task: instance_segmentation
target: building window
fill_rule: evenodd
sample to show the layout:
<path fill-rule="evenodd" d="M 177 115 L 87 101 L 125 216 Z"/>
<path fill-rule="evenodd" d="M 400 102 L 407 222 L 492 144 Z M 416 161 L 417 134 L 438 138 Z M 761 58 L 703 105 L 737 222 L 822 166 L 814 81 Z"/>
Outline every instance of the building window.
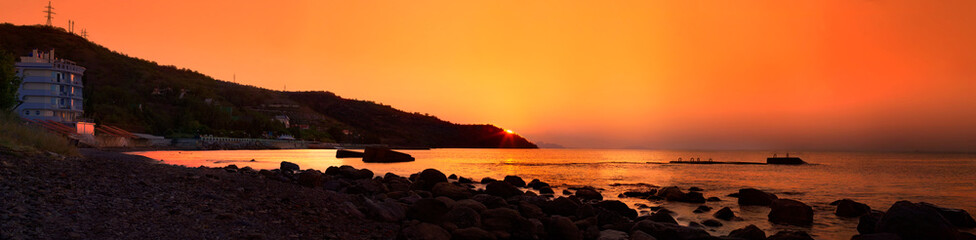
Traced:
<path fill-rule="evenodd" d="M 40 111 L 35 111 L 35 115 L 40 115 Z"/>
<path fill-rule="evenodd" d="M 29 110 L 25 110 L 24 113 L 26 115 L 30 115 L 30 111 Z"/>

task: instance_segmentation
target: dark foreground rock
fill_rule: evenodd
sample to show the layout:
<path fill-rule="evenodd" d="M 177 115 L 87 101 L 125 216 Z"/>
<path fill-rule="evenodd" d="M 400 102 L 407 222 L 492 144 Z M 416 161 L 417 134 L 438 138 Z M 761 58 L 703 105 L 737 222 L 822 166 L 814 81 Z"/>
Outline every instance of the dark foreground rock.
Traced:
<path fill-rule="evenodd" d="M 773 201 L 770 207 L 771 209 L 768 215 L 769 221 L 774 223 L 783 224 L 803 226 L 810 226 L 813 222 L 813 208 L 799 201 L 788 199 L 778 199 Z"/>
<path fill-rule="evenodd" d="M 940 213 L 947 220 L 955 226 L 961 228 L 972 228 L 976 227 L 976 222 L 970 214 L 964 210 L 958 209 L 946 208 L 934 205 L 929 203 L 922 202 L 918 204 L 925 206 L 930 207 L 934 209 Z"/>
<path fill-rule="evenodd" d="M 863 215 L 869 213 L 871 209 L 868 205 L 854 201 L 850 199 L 842 199 L 831 204 L 836 206 L 835 215 L 843 217 L 858 217 Z"/>
<path fill-rule="evenodd" d="M 716 218 L 724 220 L 731 220 L 735 217 L 734 213 L 730 208 L 726 207 L 723 208 L 715 212 L 713 215 Z"/>
<path fill-rule="evenodd" d="M 750 205 L 769 206 L 773 200 L 778 199 L 776 195 L 769 193 L 756 189 L 750 188 L 740 189 L 737 195 L 739 205 Z"/>
<path fill-rule="evenodd" d="M 705 238 L 710 236 L 705 230 L 697 228 L 686 227 L 671 223 L 662 223 L 648 220 L 644 220 L 636 223 L 630 231 L 641 231 L 650 235 L 660 240 L 673 240 L 692 239 Z"/>
<path fill-rule="evenodd" d="M 359 152 L 343 149 L 338 149 L 336 152 L 336 158 L 360 158 L 364 157 L 364 153 L 363 152 Z"/>
<path fill-rule="evenodd" d="M 739 238 L 747 240 L 762 240 L 766 239 L 766 235 L 764 231 L 760 229 L 756 226 L 751 224 L 746 227 L 734 230 L 730 232 L 729 237 Z"/>
<path fill-rule="evenodd" d="M 959 234 L 955 226 L 947 220 L 935 209 L 924 204 L 919 204 L 906 201 L 899 201 L 892 205 L 885 213 L 877 223 L 876 232 L 881 233 L 894 233 L 906 240 L 937 239 L 957 239 Z"/>
<path fill-rule="evenodd" d="M 773 235 L 768 237 L 767 240 L 813 240 L 813 238 L 807 233 L 803 231 L 780 231 Z"/>
<path fill-rule="evenodd" d="M 404 162 L 408 162 L 416 160 L 408 154 L 395 151 L 388 148 L 374 147 L 367 147 L 364 151 L 363 162 L 381 163 Z"/>

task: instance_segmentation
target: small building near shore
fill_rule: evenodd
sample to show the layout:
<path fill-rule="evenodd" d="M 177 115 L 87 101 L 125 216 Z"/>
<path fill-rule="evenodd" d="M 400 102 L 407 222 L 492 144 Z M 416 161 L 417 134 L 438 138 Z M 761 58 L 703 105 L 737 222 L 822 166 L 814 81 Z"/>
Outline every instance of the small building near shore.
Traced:
<path fill-rule="evenodd" d="M 18 98 L 22 103 L 15 109 L 20 117 L 33 120 L 48 120 L 63 123 L 76 123 L 83 114 L 83 86 L 82 77 L 86 69 L 69 60 L 56 58 L 53 49 L 46 53 L 35 50 L 28 56 L 22 56 L 15 65 L 17 75 L 23 79 L 18 91 Z"/>

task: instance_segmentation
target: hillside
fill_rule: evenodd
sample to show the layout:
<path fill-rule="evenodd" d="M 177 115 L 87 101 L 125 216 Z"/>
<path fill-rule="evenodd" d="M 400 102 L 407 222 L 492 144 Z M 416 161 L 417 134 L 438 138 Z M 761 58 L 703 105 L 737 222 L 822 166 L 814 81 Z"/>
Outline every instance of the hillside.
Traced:
<path fill-rule="evenodd" d="M 503 147 L 536 148 L 534 144 L 518 135 L 504 133 L 504 129 L 491 125 L 469 125 L 450 123 L 428 115 L 404 112 L 388 106 L 368 101 L 345 99 L 330 92 L 282 92 L 217 80 L 189 69 L 182 69 L 172 66 L 160 66 L 154 62 L 135 58 L 111 50 L 59 29 L 41 26 L 18 26 L 0 23 L 0 47 L 19 56 L 27 55 L 33 49 L 45 50 L 55 49 L 57 57 L 71 60 L 87 68 L 84 77 L 85 117 L 97 123 L 118 126 L 134 132 L 143 132 L 171 137 L 189 137 L 207 134 L 232 137 L 263 137 L 270 131 L 273 135 L 290 134 L 302 139 L 327 142 L 381 144 L 406 147 Z M 270 119 L 278 115 L 287 115 L 291 120 L 291 129 Z"/>

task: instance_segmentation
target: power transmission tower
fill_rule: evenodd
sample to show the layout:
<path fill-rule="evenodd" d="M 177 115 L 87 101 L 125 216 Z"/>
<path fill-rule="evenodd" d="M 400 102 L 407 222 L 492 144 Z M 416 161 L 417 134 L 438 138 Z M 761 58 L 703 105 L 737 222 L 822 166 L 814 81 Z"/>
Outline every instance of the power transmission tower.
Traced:
<path fill-rule="evenodd" d="M 88 36 L 87 33 L 86 29 L 82 29 L 81 32 L 81 36 L 86 39 L 87 39 Z"/>
<path fill-rule="evenodd" d="M 46 11 L 43 11 L 43 12 L 48 14 L 46 16 L 47 20 L 46 25 L 49 26 L 53 26 L 52 22 L 53 16 L 55 14 L 53 11 L 54 8 L 53 8 L 50 0 L 49 3 L 47 7 L 46 6 Z"/>
<path fill-rule="evenodd" d="M 68 20 L 68 29 L 67 29 L 69 33 L 75 33 L 73 32 L 74 26 L 74 22 L 72 20 Z"/>

